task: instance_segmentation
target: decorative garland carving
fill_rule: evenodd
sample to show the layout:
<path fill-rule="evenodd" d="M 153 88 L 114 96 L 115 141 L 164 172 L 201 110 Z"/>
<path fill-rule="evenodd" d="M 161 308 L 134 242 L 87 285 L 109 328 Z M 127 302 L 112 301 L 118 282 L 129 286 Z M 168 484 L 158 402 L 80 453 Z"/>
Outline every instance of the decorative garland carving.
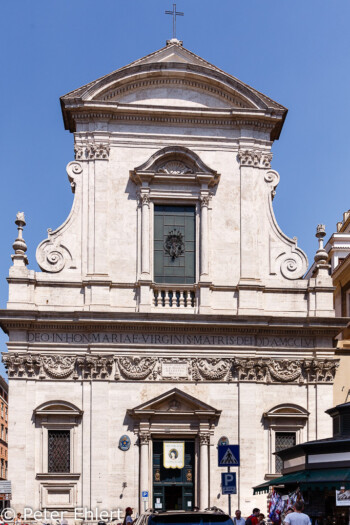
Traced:
<path fill-rule="evenodd" d="M 202 358 L 194 360 L 193 367 L 197 368 L 197 369 L 201 377 L 208 380 L 220 380 L 224 379 L 229 380 L 232 378 L 231 368 L 232 368 L 232 359 L 210 358 Z M 198 377 L 198 374 L 195 375 Z"/>
<path fill-rule="evenodd" d="M 75 368 L 76 358 L 68 356 L 64 356 L 59 354 L 60 355 L 42 356 L 42 364 L 43 368 L 47 373 L 50 376 L 57 379 L 67 378 L 71 375 Z"/>
<path fill-rule="evenodd" d="M 276 380 L 282 382 L 293 382 L 300 378 L 302 374 L 302 365 L 301 361 L 297 361 L 281 360 L 277 361 L 269 360 L 266 364 L 268 373 Z"/>
<path fill-rule="evenodd" d="M 125 378 L 134 380 L 141 379 L 146 379 L 151 373 L 154 367 L 156 362 L 156 358 L 142 357 L 120 357 L 118 360 L 119 368 L 121 373 Z"/>
<path fill-rule="evenodd" d="M 130 357 L 114 355 L 91 355 L 77 356 L 58 354 L 39 355 L 28 353 L 22 354 L 12 353 L 3 353 L 3 361 L 7 369 L 10 378 L 37 379 L 93 379 L 147 381 L 189 381 L 200 382 L 204 381 L 223 382 L 237 381 L 242 382 L 279 383 L 332 383 L 340 361 L 336 359 L 304 359 L 240 358 L 229 357 L 225 358 L 204 357 L 200 358 L 164 357 L 146 357 L 136 356 Z M 171 365 L 173 361 L 175 365 L 186 364 L 188 377 L 176 376 L 176 366 L 174 374 L 163 376 L 162 364 Z"/>

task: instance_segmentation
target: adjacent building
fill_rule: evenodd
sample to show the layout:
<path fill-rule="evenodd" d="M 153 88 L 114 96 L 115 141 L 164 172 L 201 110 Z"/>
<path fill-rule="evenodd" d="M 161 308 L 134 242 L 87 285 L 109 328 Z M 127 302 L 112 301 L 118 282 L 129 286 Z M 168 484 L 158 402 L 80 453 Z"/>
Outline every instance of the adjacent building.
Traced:
<path fill-rule="evenodd" d="M 325 250 L 327 254 L 327 262 L 330 268 L 330 273 L 334 287 L 334 305 L 336 316 L 350 318 L 350 210 L 343 213 L 343 220 L 337 223 L 336 228 L 336 232 L 331 235 L 325 245 Z M 350 381 L 349 377 L 350 363 L 350 331 L 347 327 L 339 337 L 335 354 L 339 361 L 339 365 L 334 385 L 334 394 L 333 405 L 335 406 L 350 401 Z M 316 270 L 315 263 L 308 272 L 307 278 L 313 276 Z"/>
<path fill-rule="evenodd" d="M 75 507 L 110 509 L 121 507 L 172 509 L 215 506 L 227 508 L 227 498 L 221 495 L 221 476 L 226 464 L 218 466 L 217 447 L 220 440 L 240 445 L 241 466 L 237 469 L 237 493 L 232 502 L 246 514 L 255 506 L 264 505 L 264 496 L 252 496 L 252 485 L 276 477 L 282 468 L 273 455 L 277 449 L 330 436 L 331 423 L 325 411 L 333 402 L 333 383 L 338 363 L 333 342 L 345 321 L 334 316 L 332 283 L 326 253 L 321 245 L 316 254 L 315 273 L 309 278 L 303 278 L 309 264 L 305 253 L 279 229 L 273 211 L 273 201 L 280 176 L 271 166 L 273 141 L 278 140 L 287 112 L 283 106 L 184 48 L 181 42 L 173 38 L 164 48 L 61 97 L 64 127 L 73 134 L 75 159 L 66 166 L 74 203 L 67 220 L 39 244 L 36 255 L 41 271 L 29 270 L 23 233 L 25 214 L 18 213 L 16 222 L 18 229 L 9 277 L 9 298 L 7 309 L 0 312 L 1 326 L 9 335 L 8 352 L 3 356 L 9 373 L 10 403 L 9 436 L 9 471 L 13 489 L 13 507 L 64 510 L 72 521 Z M 52 193 L 52 206 L 60 206 Z M 317 232 L 322 245 L 323 230 Z"/>

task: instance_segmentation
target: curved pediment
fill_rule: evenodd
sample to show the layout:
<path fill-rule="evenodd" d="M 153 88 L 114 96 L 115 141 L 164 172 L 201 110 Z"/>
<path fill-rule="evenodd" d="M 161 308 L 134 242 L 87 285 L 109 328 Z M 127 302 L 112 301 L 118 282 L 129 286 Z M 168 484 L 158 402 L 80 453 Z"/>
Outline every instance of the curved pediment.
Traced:
<path fill-rule="evenodd" d="M 219 182 L 220 176 L 216 171 L 211 169 L 202 161 L 198 155 L 189 149 L 181 146 L 169 146 L 158 151 L 149 158 L 145 163 L 131 171 L 130 175 L 132 180 L 137 184 L 153 181 L 169 183 L 170 181 L 185 184 L 206 184 L 210 187 L 214 186 Z"/>

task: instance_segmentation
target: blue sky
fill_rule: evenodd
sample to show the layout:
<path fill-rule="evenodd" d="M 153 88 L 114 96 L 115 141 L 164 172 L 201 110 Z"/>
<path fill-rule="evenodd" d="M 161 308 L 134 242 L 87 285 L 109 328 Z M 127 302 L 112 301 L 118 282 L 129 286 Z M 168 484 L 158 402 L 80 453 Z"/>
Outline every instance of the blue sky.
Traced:
<path fill-rule="evenodd" d="M 178 37 L 184 41 L 184 46 L 284 105 L 289 111 L 280 139 L 273 147 L 274 157 L 272 167 L 280 173 L 281 179 L 274 202 L 275 213 L 281 229 L 289 236 L 297 236 L 300 247 L 305 250 L 311 264 L 317 245 L 314 235 L 316 225 L 321 222 L 326 224 L 327 234 L 331 234 L 344 211 L 350 208 L 348 175 L 350 156 L 349 140 L 350 88 L 350 2 L 345 0 L 178 0 L 177 9 L 186 13 L 178 19 Z M 47 227 L 56 228 L 66 219 L 72 203 L 72 197 L 65 169 L 66 164 L 73 159 L 73 136 L 64 130 L 59 103 L 60 96 L 163 46 L 172 33 L 172 18 L 163 12 L 172 8 L 172 0 L 2 0 L 0 10 L 1 124 L 1 196 L 0 307 L 5 308 L 8 293 L 6 278 L 11 261 L 12 244 L 16 236 L 15 217 L 17 211 L 25 211 L 27 222 L 24 237 L 28 245 L 29 267 L 36 270 L 35 249 L 46 236 Z M 3 349 L 6 336 L 0 339 Z"/>

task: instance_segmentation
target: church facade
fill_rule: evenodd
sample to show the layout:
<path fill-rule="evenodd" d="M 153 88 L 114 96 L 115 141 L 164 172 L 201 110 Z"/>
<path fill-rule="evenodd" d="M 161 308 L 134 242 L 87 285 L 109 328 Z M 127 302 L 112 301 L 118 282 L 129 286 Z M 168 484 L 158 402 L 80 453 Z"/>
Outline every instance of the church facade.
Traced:
<path fill-rule="evenodd" d="M 27 506 L 37 509 L 64 510 L 73 522 L 75 508 L 109 510 L 123 507 L 188 510 L 216 505 L 227 510 L 227 497 L 221 494 L 221 473 L 227 469 L 217 461 L 219 440 L 240 446 L 240 466 L 232 469 L 237 473 L 237 495 L 233 496 L 233 506 L 247 515 L 255 505 L 264 508 L 265 496 L 253 496 L 252 487 L 279 474 L 281 466 L 273 452 L 287 446 L 332 435 L 327 410 L 332 404 L 332 386 L 337 367 L 333 341 L 343 325 L 333 311 L 333 289 L 322 247 L 316 252 L 317 268 L 312 278 L 303 279 L 308 263 L 305 253 L 276 224 L 272 204 L 280 176 L 271 167 L 273 142 L 279 138 L 287 109 L 184 48 L 179 40 L 171 40 L 160 50 L 68 94 L 60 99 L 66 129 L 73 133 L 75 159 L 66 167 L 75 202 L 66 221 L 39 244 L 36 255 L 41 272 L 29 270 L 23 233 L 25 218 L 21 212 L 17 216 L 18 232 L 9 277 L 8 309 L 1 311 L 1 326 L 9 335 L 8 351 L 3 357 L 9 373 L 9 478 L 12 483 L 12 506 L 20 510 Z"/>

